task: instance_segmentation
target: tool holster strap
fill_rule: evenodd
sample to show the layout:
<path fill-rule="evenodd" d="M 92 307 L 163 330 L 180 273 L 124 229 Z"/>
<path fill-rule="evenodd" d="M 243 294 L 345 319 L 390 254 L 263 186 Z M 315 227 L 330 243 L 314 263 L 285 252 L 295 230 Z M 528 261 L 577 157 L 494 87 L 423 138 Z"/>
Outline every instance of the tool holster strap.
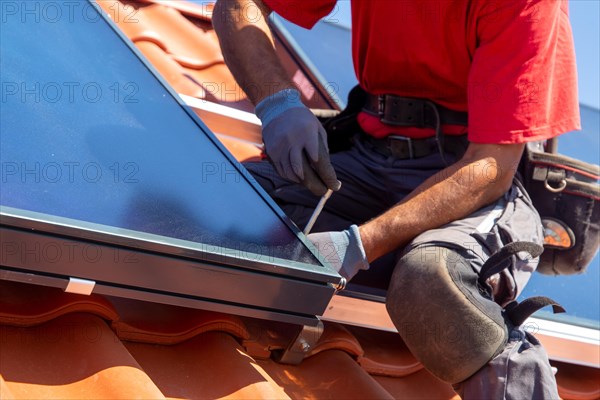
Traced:
<path fill-rule="evenodd" d="M 376 116 L 380 117 L 381 122 L 393 126 L 408 126 L 420 128 L 429 128 L 436 129 L 438 123 L 442 124 L 459 125 L 467 126 L 468 122 L 468 117 L 466 112 L 454 111 L 441 106 L 429 100 L 391 95 L 379 95 L 367 94 L 367 99 L 363 111 Z"/>

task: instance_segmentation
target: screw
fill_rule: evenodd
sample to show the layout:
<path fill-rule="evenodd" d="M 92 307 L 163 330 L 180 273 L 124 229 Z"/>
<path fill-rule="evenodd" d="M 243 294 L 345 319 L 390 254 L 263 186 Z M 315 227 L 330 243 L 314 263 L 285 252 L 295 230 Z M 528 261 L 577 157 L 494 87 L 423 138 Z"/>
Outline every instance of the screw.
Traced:
<path fill-rule="evenodd" d="M 301 350 L 304 352 L 308 352 L 310 350 L 310 346 L 306 341 L 302 340 L 300 344 L 301 346 Z"/>

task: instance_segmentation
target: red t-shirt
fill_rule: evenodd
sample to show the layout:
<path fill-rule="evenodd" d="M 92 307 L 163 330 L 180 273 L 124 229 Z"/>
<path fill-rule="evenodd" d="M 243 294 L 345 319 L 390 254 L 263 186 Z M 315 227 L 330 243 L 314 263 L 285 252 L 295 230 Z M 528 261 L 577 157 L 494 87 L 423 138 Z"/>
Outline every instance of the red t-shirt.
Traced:
<path fill-rule="evenodd" d="M 354 68 L 360 85 L 372 94 L 392 94 L 409 97 L 427 98 L 452 110 L 467 111 L 469 116 L 468 140 L 478 143 L 518 143 L 549 138 L 565 132 L 580 128 L 574 48 L 566 1 L 550 0 L 376 0 L 364 1 L 353 0 L 352 5 L 352 32 Z M 262 0 L 272 9 L 283 17 L 308 29 L 333 10 L 336 0 Z M 363 113 L 358 117 L 362 127 L 373 136 L 380 137 L 393 133 L 414 137 L 424 137 L 433 134 L 430 129 L 392 127 L 382 124 L 376 117 Z M 464 128 L 447 126 L 443 128 L 446 134 L 464 133 Z"/>

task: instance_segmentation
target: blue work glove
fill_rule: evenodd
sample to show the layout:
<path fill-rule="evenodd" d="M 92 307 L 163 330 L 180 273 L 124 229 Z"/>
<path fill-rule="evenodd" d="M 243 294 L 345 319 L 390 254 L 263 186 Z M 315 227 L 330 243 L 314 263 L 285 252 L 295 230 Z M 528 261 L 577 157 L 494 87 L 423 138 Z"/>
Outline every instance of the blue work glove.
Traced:
<path fill-rule="evenodd" d="M 309 234 L 307 238 L 312 242 L 319 252 L 341 276 L 345 277 L 348 281 L 356 275 L 361 270 L 368 270 L 370 266 L 367 260 L 357 225 L 352 225 L 349 229 L 341 232 L 326 232 Z"/>
<path fill-rule="evenodd" d="M 302 184 L 317 196 L 322 196 L 328 189 L 339 190 L 339 184 L 334 170 L 331 164 L 328 151 L 326 133 L 322 125 L 312 113 L 300 100 L 300 93 L 294 89 L 285 89 L 263 99 L 256 107 L 256 114 L 262 122 L 262 133 L 265 146 L 265 151 L 279 175 L 291 181 Z"/>

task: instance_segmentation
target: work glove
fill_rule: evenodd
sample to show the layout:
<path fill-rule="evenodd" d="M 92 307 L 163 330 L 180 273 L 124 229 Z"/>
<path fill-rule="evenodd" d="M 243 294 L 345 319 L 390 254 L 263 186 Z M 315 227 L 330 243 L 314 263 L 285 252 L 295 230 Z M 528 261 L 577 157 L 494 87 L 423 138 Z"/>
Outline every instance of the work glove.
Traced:
<path fill-rule="evenodd" d="M 368 270 L 370 266 L 367 260 L 357 225 L 352 225 L 349 229 L 341 232 L 327 232 L 308 234 L 307 238 L 311 241 L 318 251 L 338 273 L 349 281 L 352 278 L 361 270 Z"/>
<path fill-rule="evenodd" d="M 300 93 L 294 89 L 285 89 L 267 97 L 256 105 L 256 114 L 262 122 L 262 133 L 265 146 L 265 151 L 279 175 L 291 181 L 302 184 L 317 196 L 323 196 L 329 187 L 333 190 L 339 190 L 339 183 L 330 161 L 325 130 L 319 121 L 312 113 L 300 100 Z"/>

